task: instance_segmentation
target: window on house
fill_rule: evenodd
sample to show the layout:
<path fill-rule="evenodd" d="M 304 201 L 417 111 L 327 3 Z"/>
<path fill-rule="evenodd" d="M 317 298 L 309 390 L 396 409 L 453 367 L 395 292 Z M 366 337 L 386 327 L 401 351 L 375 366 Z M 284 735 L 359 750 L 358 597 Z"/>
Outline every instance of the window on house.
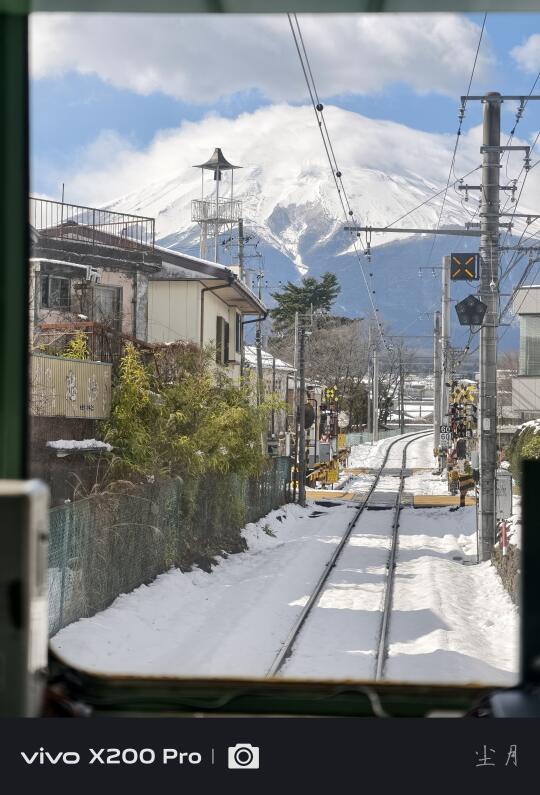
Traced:
<path fill-rule="evenodd" d="M 241 336 L 242 332 L 241 317 L 240 313 L 236 313 L 235 339 L 235 349 L 236 353 L 241 353 Z"/>
<path fill-rule="evenodd" d="M 230 352 L 230 337 L 229 322 L 224 321 L 223 326 L 224 324 L 224 342 L 223 349 L 224 347 L 223 363 L 226 364 L 228 363 L 230 355 L 229 350 Z"/>
<path fill-rule="evenodd" d="M 46 274 L 41 274 L 41 307 L 51 309 L 59 309 L 70 310 L 70 279 L 63 277 L 53 276 Z"/>
<path fill-rule="evenodd" d="M 216 362 L 219 364 L 227 364 L 229 357 L 229 325 L 221 315 L 216 318 Z"/>
<path fill-rule="evenodd" d="M 540 375 L 540 315 L 523 315 L 520 319 L 520 354 L 519 369 L 521 375 L 530 376 L 536 376 Z"/>
<path fill-rule="evenodd" d="M 121 314 L 122 288 L 113 286 L 99 285 L 86 289 L 82 302 L 82 310 L 91 320 L 119 329 L 121 324 Z"/>

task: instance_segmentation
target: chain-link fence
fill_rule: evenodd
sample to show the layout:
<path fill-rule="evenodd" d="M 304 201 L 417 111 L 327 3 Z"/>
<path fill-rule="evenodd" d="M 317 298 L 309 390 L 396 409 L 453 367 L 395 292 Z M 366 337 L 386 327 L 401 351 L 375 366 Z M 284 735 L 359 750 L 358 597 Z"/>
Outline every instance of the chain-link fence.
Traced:
<path fill-rule="evenodd" d="M 49 571 L 49 632 L 51 636 L 63 627 L 83 617 L 91 616 L 110 605 L 119 594 L 129 592 L 175 566 L 186 568 L 194 564 L 208 568 L 221 551 L 236 552 L 245 548 L 245 543 L 239 531 L 246 523 L 255 521 L 288 500 L 290 475 L 290 458 L 275 458 L 261 475 L 249 478 L 238 474 L 208 476 L 199 480 L 170 480 L 138 487 L 125 486 L 122 492 L 108 492 L 52 509 L 50 513 Z"/>

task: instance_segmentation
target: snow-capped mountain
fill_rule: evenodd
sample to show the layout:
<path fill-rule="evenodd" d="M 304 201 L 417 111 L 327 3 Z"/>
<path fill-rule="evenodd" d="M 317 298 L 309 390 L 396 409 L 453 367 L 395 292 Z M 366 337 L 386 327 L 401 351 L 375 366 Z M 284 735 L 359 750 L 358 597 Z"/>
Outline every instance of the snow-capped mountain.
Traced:
<path fill-rule="evenodd" d="M 229 162 L 242 167 L 234 172 L 234 197 L 242 200 L 246 232 L 260 240 L 257 251 L 263 254 L 267 300 L 271 290 L 288 279 L 295 281 L 307 273 L 317 276 L 330 269 L 338 274 L 342 287 L 336 310 L 351 315 L 371 314 L 371 300 L 396 333 L 431 334 L 431 313 L 438 301 L 441 257 L 452 251 L 477 251 L 477 239 L 399 234 L 372 234 L 372 263 L 361 257 L 365 278 L 353 248 L 351 235 L 343 230 L 346 220 L 310 107 L 273 106 L 234 119 L 210 118 L 199 124 L 196 139 L 185 126 L 154 145 L 153 168 L 143 162 L 139 184 L 146 178 L 147 184 L 109 203 L 111 207 L 156 218 L 156 237 L 163 246 L 198 254 L 199 227 L 191 221 L 191 200 L 214 195 L 212 172 L 205 171 L 201 190 L 201 170 L 192 166 L 206 161 L 218 145 Z M 392 122 L 373 120 L 332 106 L 325 111 L 355 221 L 374 226 L 437 227 L 442 206 L 441 227 L 461 224 L 475 216 L 476 202 L 472 195 L 469 204 L 453 186 L 444 194 L 453 142 L 450 137 L 417 131 Z M 479 165 L 478 131 L 471 131 L 461 143 L 459 173 L 465 173 Z M 237 247 L 221 245 L 220 261 L 227 265 L 235 261 Z M 220 183 L 220 197 L 231 196 L 230 171 Z M 457 299 L 472 291 L 469 284 L 455 289 Z M 259 259 L 246 260 L 247 267 L 259 268 Z M 247 257 L 256 249 L 247 246 Z"/>

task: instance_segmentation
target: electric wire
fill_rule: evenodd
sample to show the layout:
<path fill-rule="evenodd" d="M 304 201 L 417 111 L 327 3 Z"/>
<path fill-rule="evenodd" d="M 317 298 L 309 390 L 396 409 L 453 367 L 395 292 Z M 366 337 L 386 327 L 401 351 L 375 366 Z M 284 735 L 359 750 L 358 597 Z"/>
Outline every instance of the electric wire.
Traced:
<path fill-rule="evenodd" d="M 487 16 L 487 11 L 484 16 L 478 41 L 474 60 L 470 76 L 466 93 L 461 107 L 457 132 L 446 185 L 436 226 L 435 231 L 439 230 L 450 185 L 452 174 L 454 172 L 457 150 L 459 145 L 467 100 L 475 73 L 478 57 L 484 33 Z M 435 233 L 432 237 L 432 243 L 426 261 L 426 266 L 432 257 L 436 238 Z"/>
<path fill-rule="evenodd" d="M 340 202 L 346 221 L 354 220 L 354 212 L 350 205 L 347 193 L 343 184 L 342 173 L 339 169 L 335 152 L 323 113 L 323 106 L 319 99 L 317 89 L 297 15 L 288 13 L 287 15 L 295 46 L 315 115 Z M 378 309 L 373 299 L 375 292 L 371 289 L 367 279 L 356 239 L 353 236 L 353 247 L 358 261 L 377 327 L 378 334 L 383 346 L 387 349 L 387 343 L 383 331 Z M 363 245 L 361 237 L 359 242 Z"/>

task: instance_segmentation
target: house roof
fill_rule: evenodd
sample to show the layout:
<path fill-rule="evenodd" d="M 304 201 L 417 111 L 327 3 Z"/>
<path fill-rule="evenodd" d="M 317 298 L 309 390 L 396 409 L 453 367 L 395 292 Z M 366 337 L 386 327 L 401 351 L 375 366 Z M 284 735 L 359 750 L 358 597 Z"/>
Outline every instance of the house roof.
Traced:
<path fill-rule="evenodd" d="M 248 366 L 257 367 L 257 353 L 256 346 L 245 345 L 245 361 Z M 293 365 L 277 358 L 276 357 L 275 362 L 276 370 L 291 372 L 295 372 Z M 273 355 L 269 352 L 262 350 L 262 367 L 272 369 L 273 365 Z"/>
<path fill-rule="evenodd" d="M 161 246 L 155 246 L 155 252 L 162 257 L 162 269 L 149 277 L 153 281 L 180 281 L 192 279 L 201 282 L 205 287 L 212 288 L 220 287 L 219 296 L 228 303 L 238 308 L 244 314 L 258 314 L 266 316 L 268 309 L 232 270 L 223 265 L 200 258 L 171 250 Z"/>

